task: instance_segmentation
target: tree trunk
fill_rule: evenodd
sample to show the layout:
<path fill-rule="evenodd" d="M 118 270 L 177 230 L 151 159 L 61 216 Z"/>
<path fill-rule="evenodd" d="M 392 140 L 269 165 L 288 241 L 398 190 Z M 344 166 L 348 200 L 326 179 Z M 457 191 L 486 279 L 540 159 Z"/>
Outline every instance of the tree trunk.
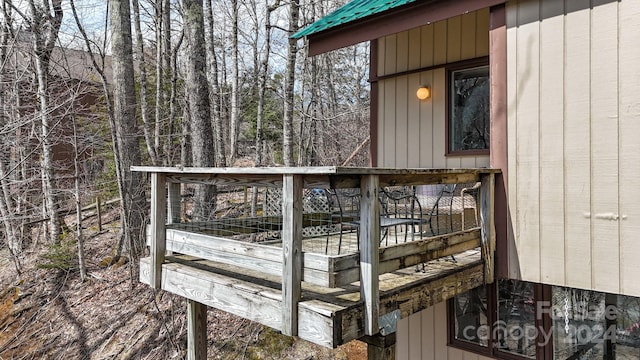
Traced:
<path fill-rule="evenodd" d="M 239 117 L 238 98 L 239 84 L 238 79 L 239 73 L 238 69 L 239 65 L 238 52 L 238 0 L 232 0 L 232 70 L 231 97 L 230 130 L 230 151 L 229 153 L 230 159 L 229 163 L 233 165 L 235 159 L 237 155 L 237 145 L 239 134 Z"/>
<path fill-rule="evenodd" d="M 151 132 L 151 125 L 149 119 L 149 112 L 147 88 L 147 73 L 145 61 L 144 47 L 142 33 L 140 23 L 140 19 L 139 0 L 132 0 L 134 15 L 134 25 L 136 33 L 136 49 L 138 60 L 140 76 L 139 78 L 140 84 L 140 96 L 141 116 L 143 124 L 143 129 L 145 142 L 149 156 L 153 165 L 158 166 L 159 165 L 158 156 L 154 142 L 154 138 Z"/>
<path fill-rule="evenodd" d="M 46 213 L 49 219 L 50 241 L 55 244 L 60 240 L 62 219 L 59 214 L 58 209 L 55 173 L 53 159 L 53 147 L 51 133 L 53 129 L 53 115 L 49 105 L 49 96 L 48 91 L 49 79 L 48 74 L 51 53 L 57 40 L 63 16 L 62 0 L 52 0 L 54 15 L 50 14 L 49 6 L 41 7 L 30 0 L 29 5 L 32 17 L 33 48 L 35 53 L 36 74 L 38 86 L 37 96 L 39 105 L 38 112 L 41 130 L 41 140 L 42 156 L 41 160 L 43 184 L 43 191 L 45 202 Z"/>
<path fill-rule="evenodd" d="M 210 106 L 207 79 L 205 74 L 206 68 L 206 56 L 204 36 L 203 0 L 183 0 L 183 10 L 185 38 L 187 47 L 186 52 L 187 59 L 186 64 L 187 69 L 186 88 L 188 95 L 188 103 L 191 121 L 192 165 L 196 167 L 211 167 L 215 165 L 214 160 L 213 137 L 210 118 Z M 211 186 L 201 185 L 196 187 L 194 198 L 194 221 L 206 220 L 215 208 L 215 188 Z"/>
<path fill-rule="evenodd" d="M 289 30 L 287 58 L 285 81 L 284 106 L 283 135 L 283 160 L 285 166 L 294 166 L 293 146 L 293 127 L 294 105 L 294 91 L 295 71 L 297 55 L 297 40 L 289 37 L 298 30 L 299 10 L 299 0 L 291 0 L 289 16 Z"/>
<path fill-rule="evenodd" d="M 134 258 L 141 252 L 144 242 L 143 229 L 143 220 L 146 210 L 146 199 L 144 191 L 144 183 L 141 172 L 131 172 L 131 166 L 140 165 L 140 151 L 137 139 L 136 107 L 131 28 L 129 0 L 109 0 L 111 35 L 112 43 L 113 79 L 113 111 L 116 140 L 118 146 L 122 177 L 121 201 L 124 209 L 123 228 L 125 243 Z"/>
<path fill-rule="evenodd" d="M 76 226 L 78 261 L 81 281 L 84 282 L 86 278 L 86 270 L 84 258 L 84 250 L 83 245 L 84 242 L 82 228 L 82 218 L 80 184 L 79 146 L 76 120 L 74 115 L 72 115 L 73 136 L 74 158 L 74 174 L 75 179 L 74 183 L 75 187 L 74 191 L 76 210 L 76 215 L 77 219 Z"/>
<path fill-rule="evenodd" d="M 219 77 L 218 63 L 215 50 L 214 23 L 213 10 L 211 0 L 205 0 L 207 27 L 206 42 L 207 46 L 208 72 L 208 80 L 212 90 L 210 95 L 213 117 L 213 126 L 215 137 L 216 166 L 222 167 L 226 166 L 225 144 L 221 108 L 221 99 Z"/>

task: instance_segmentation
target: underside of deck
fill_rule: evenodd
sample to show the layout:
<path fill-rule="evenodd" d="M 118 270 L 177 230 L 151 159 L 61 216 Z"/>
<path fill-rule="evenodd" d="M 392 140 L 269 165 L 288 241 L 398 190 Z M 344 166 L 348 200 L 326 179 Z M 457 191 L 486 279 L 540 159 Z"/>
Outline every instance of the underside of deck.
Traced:
<path fill-rule="evenodd" d="M 282 278 L 265 272 L 184 255 L 167 256 L 162 266 L 161 288 L 166 291 L 265 325 L 278 330 L 283 329 Z M 387 326 L 389 332 L 393 332 L 396 321 L 482 284 L 484 280 L 484 265 L 479 248 L 466 251 L 455 256 L 430 261 L 417 268 L 414 266 L 379 275 L 379 312 L 381 326 Z M 361 299 L 359 282 L 331 288 L 314 285 L 303 281 L 301 297 L 297 309 L 298 337 L 328 347 L 334 347 L 364 336 L 364 305 Z M 151 285 L 151 258 L 142 258 L 140 262 L 140 281 Z"/>

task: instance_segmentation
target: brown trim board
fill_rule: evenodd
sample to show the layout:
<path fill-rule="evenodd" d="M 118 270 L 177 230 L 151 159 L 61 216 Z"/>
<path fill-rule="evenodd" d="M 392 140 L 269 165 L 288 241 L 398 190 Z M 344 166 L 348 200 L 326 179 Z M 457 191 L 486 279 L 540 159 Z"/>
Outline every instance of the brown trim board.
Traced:
<path fill-rule="evenodd" d="M 309 46 L 308 55 L 312 56 L 351 45 L 380 38 L 387 35 L 393 34 L 470 12 L 504 3 L 506 0 L 463 0 L 459 1 L 443 0 L 432 0 L 430 1 L 417 1 L 413 3 L 359 20 L 340 25 L 308 36 Z"/>

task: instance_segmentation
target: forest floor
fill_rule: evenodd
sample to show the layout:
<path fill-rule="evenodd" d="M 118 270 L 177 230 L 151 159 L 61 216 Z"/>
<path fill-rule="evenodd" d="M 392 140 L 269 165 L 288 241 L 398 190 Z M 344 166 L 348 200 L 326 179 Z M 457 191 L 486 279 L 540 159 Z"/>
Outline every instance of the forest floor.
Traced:
<path fill-rule="evenodd" d="M 108 266 L 119 231 L 116 210 L 103 215 L 104 230 L 98 232 L 95 216 L 83 222 L 85 240 L 84 245 L 88 279 L 81 283 L 77 265 L 75 241 L 63 241 L 61 246 L 53 247 L 45 245 L 43 240 L 25 244 L 27 248 L 21 259 L 22 273 L 18 276 L 8 253 L 0 251 L 0 360 L 21 359 L 185 359 L 186 349 L 186 300 L 162 291 L 156 291 L 138 282 L 134 267 L 124 260 Z M 209 307 L 208 316 L 208 359 L 366 359 L 366 345 L 355 340 L 337 349 L 327 349 L 305 341 L 285 336 L 271 329 Z"/>

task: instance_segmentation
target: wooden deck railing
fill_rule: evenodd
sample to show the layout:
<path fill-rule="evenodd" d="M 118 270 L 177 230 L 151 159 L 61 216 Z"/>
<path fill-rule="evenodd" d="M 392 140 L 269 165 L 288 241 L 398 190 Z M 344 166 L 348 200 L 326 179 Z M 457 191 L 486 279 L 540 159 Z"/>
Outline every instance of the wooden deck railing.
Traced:
<path fill-rule="evenodd" d="M 156 288 L 162 287 L 162 270 L 166 252 L 170 251 L 280 276 L 282 284 L 281 332 L 288 335 L 298 335 L 298 303 L 300 299 L 302 281 L 325 287 L 336 287 L 360 281 L 360 297 L 364 305 L 364 334 L 373 335 L 379 333 L 379 275 L 477 247 L 481 248 L 485 266 L 485 282 L 493 282 L 493 255 L 495 247 L 494 216 L 494 174 L 498 171 L 490 169 L 394 169 L 327 167 L 285 168 L 179 168 L 135 167 L 131 170 L 147 172 L 151 178 L 151 214 L 149 230 L 150 258 L 149 283 Z M 445 234 L 428 236 L 380 247 L 381 232 L 379 188 L 394 186 L 411 186 L 435 184 L 481 183 L 478 203 L 480 218 L 479 226 Z M 240 226 L 257 219 L 230 219 L 222 226 L 223 221 L 216 219 L 218 226 L 207 233 L 193 230 L 197 224 L 179 221 L 180 184 L 237 185 L 282 189 L 282 210 L 278 225 L 268 229 L 280 231 L 280 237 L 276 245 L 234 240 L 220 235 L 220 227 Z M 357 228 L 358 251 L 339 255 L 303 252 L 303 227 L 314 218 L 304 214 L 305 200 L 304 189 L 339 189 L 360 188 L 359 218 L 357 222 L 351 221 Z M 425 220 L 413 224 L 424 230 Z M 329 216 L 325 220 L 333 223 Z"/>

